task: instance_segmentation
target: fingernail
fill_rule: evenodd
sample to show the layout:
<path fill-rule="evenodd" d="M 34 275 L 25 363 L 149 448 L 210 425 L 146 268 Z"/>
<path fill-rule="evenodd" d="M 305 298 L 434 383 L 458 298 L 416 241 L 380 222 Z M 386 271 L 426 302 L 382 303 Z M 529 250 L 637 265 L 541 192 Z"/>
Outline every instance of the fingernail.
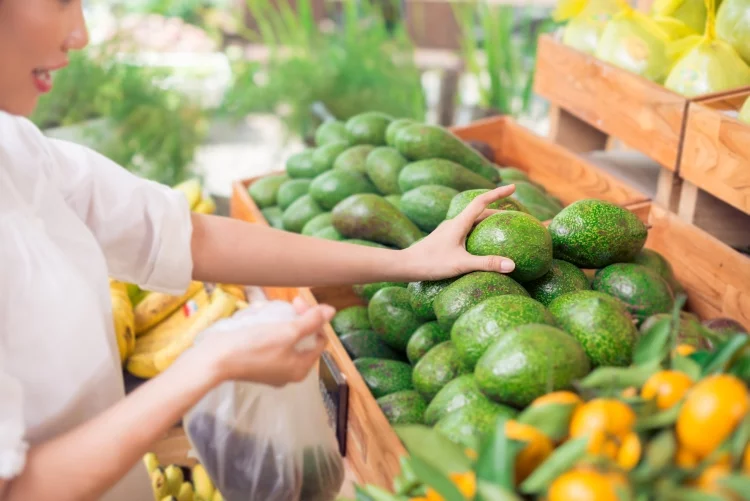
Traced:
<path fill-rule="evenodd" d="M 322 310 L 324 314 L 325 317 L 330 319 L 331 318 L 335 315 L 336 311 L 332 306 L 326 305 L 322 305 Z"/>
<path fill-rule="evenodd" d="M 511 260 L 503 260 L 501 263 L 500 268 L 501 272 L 505 273 L 512 272 L 515 268 L 515 263 Z"/>

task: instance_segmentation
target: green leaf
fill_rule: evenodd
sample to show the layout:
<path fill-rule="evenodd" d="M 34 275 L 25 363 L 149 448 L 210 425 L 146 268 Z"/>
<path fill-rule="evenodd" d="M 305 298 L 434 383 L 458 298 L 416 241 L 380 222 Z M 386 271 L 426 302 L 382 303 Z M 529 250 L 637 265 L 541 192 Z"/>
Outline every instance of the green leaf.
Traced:
<path fill-rule="evenodd" d="M 698 381 L 701 377 L 701 364 L 688 357 L 684 357 L 676 353 L 672 359 L 672 369 L 678 371 L 682 372 L 689 376 L 694 381 Z"/>
<path fill-rule="evenodd" d="M 420 458 L 447 475 L 453 473 L 469 471 L 471 467 L 471 462 L 461 447 L 455 444 L 435 430 L 422 425 L 401 425 L 393 427 L 406 448 L 412 456 Z"/>
<path fill-rule="evenodd" d="M 648 330 L 647 334 L 640 338 L 633 352 L 633 363 L 637 365 L 649 364 L 655 361 L 661 362 L 669 354 L 670 330 L 670 322 L 660 322 L 658 325 Z"/>
<path fill-rule="evenodd" d="M 568 441 L 553 452 L 542 464 L 538 466 L 524 482 L 520 486 L 520 491 L 526 494 L 539 494 L 545 491 L 553 480 L 569 469 L 581 458 L 586 454 L 589 437 L 585 436 Z"/>
<path fill-rule="evenodd" d="M 602 367 L 598 368 L 578 383 L 580 387 L 586 389 L 605 389 L 635 387 L 641 387 L 651 375 L 661 370 L 660 361 L 652 361 L 646 364 L 627 367 Z"/>
<path fill-rule="evenodd" d="M 479 481 L 477 488 L 477 501 L 521 501 L 521 498 L 517 496 L 514 492 L 484 481 Z"/>
<path fill-rule="evenodd" d="M 576 406 L 572 403 L 562 404 L 557 403 L 534 407 L 529 407 L 525 410 L 517 417 L 516 421 L 529 425 L 537 429 L 546 435 L 553 441 L 558 441 L 563 439 L 567 436 L 571 418 Z"/>
<path fill-rule="evenodd" d="M 396 494 L 407 494 L 418 486 L 419 482 L 407 457 L 403 456 L 399 460 L 401 470 L 398 475 L 394 479 L 394 483 L 393 487 Z"/>
<path fill-rule="evenodd" d="M 660 501 L 727 501 L 724 497 L 703 492 L 696 489 L 681 487 L 677 487 L 666 492 L 660 497 Z"/>
<path fill-rule="evenodd" d="M 636 431 L 641 431 L 672 426 L 677 420 L 681 406 L 681 404 L 677 404 L 669 409 L 665 410 L 644 418 L 637 421 L 635 427 Z"/>
<path fill-rule="evenodd" d="M 516 455 L 523 445 L 508 438 L 505 432 L 505 427 L 507 420 L 504 416 L 500 416 L 497 420 L 494 433 L 490 434 L 482 444 L 476 466 L 477 480 L 483 480 L 509 490 L 514 490 L 514 467 Z"/>
<path fill-rule="evenodd" d="M 696 362 L 703 368 L 708 360 L 712 355 L 712 352 L 702 350 L 694 352 L 687 357 Z"/>
<path fill-rule="evenodd" d="M 746 414 L 746 415 L 731 438 L 731 453 L 734 465 L 739 465 L 741 462 L 746 448 L 747 448 L 750 441 L 750 414 Z"/>
<path fill-rule="evenodd" d="M 416 457 L 411 457 L 412 468 L 419 479 L 425 484 L 433 489 L 444 498 L 445 501 L 465 501 L 464 497 L 456 485 L 442 472 L 428 463 Z"/>
<path fill-rule="evenodd" d="M 750 501 L 750 476 L 738 474 L 731 474 L 719 480 L 719 483 L 727 489 L 732 491 L 739 496 L 745 501 Z"/>
<path fill-rule="evenodd" d="M 671 429 L 666 429 L 659 433 L 649 441 L 646 447 L 643 460 L 632 473 L 634 479 L 645 482 L 655 479 L 662 473 L 664 469 L 671 465 L 675 454 L 677 445 L 674 433 Z"/>
<path fill-rule="evenodd" d="M 356 501 L 399 501 L 408 500 L 408 498 L 390 493 L 383 489 L 373 485 L 367 485 L 363 487 L 355 486 Z"/>
<path fill-rule="evenodd" d="M 702 367 L 702 372 L 703 376 L 722 371 L 727 363 L 730 361 L 733 356 L 747 344 L 749 337 L 747 334 L 738 334 L 729 339 L 716 348 L 716 349 L 705 362 Z"/>

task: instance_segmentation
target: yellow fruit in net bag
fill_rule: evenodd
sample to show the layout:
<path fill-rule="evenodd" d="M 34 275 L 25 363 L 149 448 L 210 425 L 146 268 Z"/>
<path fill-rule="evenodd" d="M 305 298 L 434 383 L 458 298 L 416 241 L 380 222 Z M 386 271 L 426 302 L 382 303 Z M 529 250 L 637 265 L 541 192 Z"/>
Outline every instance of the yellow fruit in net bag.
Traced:
<path fill-rule="evenodd" d="M 715 26 L 715 7 L 714 0 L 707 0 L 709 16 L 708 14 L 704 37 L 691 37 L 682 41 L 682 48 L 677 50 L 682 53 L 665 81 L 665 87 L 685 96 L 690 97 L 722 91 L 739 87 L 750 85 L 750 69 L 731 45 L 716 37 Z M 679 43 L 675 46 L 680 47 Z"/>
<path fill-rule="evenodd" d="M 661 16 L 654 16 L 653 19 L 659 27 L 663 30 L 671 41 L 676 41 L 685 38 L 689 36 L 698 34 L 683 22 L 671 17 Z"/>
<path fill-rule="evenodd" d="M 696 33 L 701 33 L 705 27 L 707 16 L 707 9 L 704 0 L 655 0 L 652 6 L 651 12 L 653 16 L 661 16 L 673 18 L 683 23 Z"/>
<path fill-rule="evenodd" d="M 740 111 L 738 116 L 739 120 L 745 123 L 750 124 L 750 97 L 744 103 Z"/>
<path fill-rule="evenodd" d="M 747 64 L 750 64 L 750 0 L 723 0 L 718 12 L 716 22 L 716 31 L 719 38 L 729 43 L 739 54 Z"/>
<path fill-rule="evenodd" d="M 556 12 L 559 20 L 570 19 L 563 32 L 562 43 L 587 54 L 594 55 L 602 33 L 610 20 L 619 10 L 618 3 L 614 0 L 590 0 L 579 10 L 580 4 L 573 5 L 569 2 L 565 5 L 561 5 Z"/>
<path fill-rule="evenodd" d="M 604 61 L 658 83 L 662 83 L 668 73 L 671 66 L 671 60 L 667 54 L 667 45 L 671 41 L 666 32 L 652 19 L 631 7 L 626 2 L 620 2 L 621 9 L 607 25 L 601 37 L 595 56 Z"/>

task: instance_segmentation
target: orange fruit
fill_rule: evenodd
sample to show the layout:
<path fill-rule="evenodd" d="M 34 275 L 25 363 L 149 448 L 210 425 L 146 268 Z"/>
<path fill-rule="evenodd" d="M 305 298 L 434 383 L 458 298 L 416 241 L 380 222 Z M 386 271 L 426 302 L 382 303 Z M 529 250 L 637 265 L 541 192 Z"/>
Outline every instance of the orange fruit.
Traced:
<path fill-rule="evenodd" d="M 627 434 L 622 441 L 616 456 L 616 461 L 619 466 L 625 470 L 628 471 L 634 468 L 640 461 L 642 450 L 640 439 L 637 433 L 633 432 Z"/>
<path fill-rule="evenodd" d="M 626 388 L 621 392 L 621 396 L 625 397 L 626 398 L 635 397 L 637 394 L 637 390 L 636 388 L 631 386 L 631 387 Z"/>
<path fill-rule="evenodd" d="M 719 483 L 720 480 L 731 473 L 731 468 L 729 465 L 721 464 L 715 464 L 706 468 L 693 484 L 700 490 L 706 493 L 719 494 L 729 499 L 737 499 L 733 494 L 733 493 L 725 491 Z"/>
<path fill-rule="evenodd" d="M 548 501 L 617 501 L 618 498 L 616 490 L 617 480 L 594 470 L 587 469 L 583 470 L 574 470 L 563 474 L 554 480 L 550 486 L 547 497 Z"/>
<path fill-rule="evenodd" d="M 613 459 L 616 455 L 619 443 L 631 430 L 636 420 L 636 414 L 628 405 L 618 400 L 598 398 L 591 401 L 579 407 L 573 414 L 570 427 L 570 436 L 574 438 L 590 434 L 590 440 L 587 450 L 593 454 L 602 454 Z M 607 445 L 612 439 L 616 439 L 614 445 Z"/>
<path fill-rule="evenodd" d="M 677 438 L 681 447 L 691 452 L 702 459 L 715 450 L 717 446 L 724 442 L 734 430 L 750 408 L 750 399 L 747 388 L 743 382 L 734 376 L 725 374 L 718 374 L 706 378 L 697 383 L 688 393 L 679 414 L 676 425 Z"/>
<path fill-rule="evenodd" d="M 552 453 L 554 446 L 552 442 L 548 437 L 532 426 L 512 420 L 506 421 L 506 433 L 509 438 L 527 443 L 525 447 L 520 451 L 516 459 L 515 468 L 515 480 L 517 484 L 524 480 Z"/>
<path fill-rule="evenodd" d="M 690 469 L 695 468 L 699 462 L 699 458 L 691 452 L 682 448 L 679 448 L 676 453 L 675 458 L 675 464 L 681 468 Z"/>
<path fill-rule="evenodd" d="M 661 410 L 669 409 L 681 400 L 693 384 L 692 379 L 686 374 L 678 371 L 666 370 L 655 373 L 646 381 L 641 390 L 641 396 L 645 399 L 650 400 L 655 399 L 657 408 Z"/>
<path fill-rule="evenodd" d="M 549 393 L 535 399 L 530 405 L 532 407 L 538 407 L 549 404 L 573 404 L 578 405 L 583 403 L 583 401 L 579 395 L 570 391 L 558 391 L 556 392 Z"/>
<path fill-rule="evenodd" d="M 686 357 L 697 351 L 697 350 L 694 346 L 685 344 L 679 344 L 675 349 L 674 351 L 678 354 L 684 357 Z"/>

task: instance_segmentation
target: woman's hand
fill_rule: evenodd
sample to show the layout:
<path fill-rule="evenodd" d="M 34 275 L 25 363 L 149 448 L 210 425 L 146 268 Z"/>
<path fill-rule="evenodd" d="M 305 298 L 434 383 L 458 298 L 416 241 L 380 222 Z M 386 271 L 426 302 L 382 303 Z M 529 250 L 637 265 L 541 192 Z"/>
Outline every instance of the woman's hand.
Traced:
<path fill-rule="evenodd" d="M 506 273 L 512 272 L 516 264 L 510 259 L 499 256 L 475 256 L 468 253 L 465 248 L 466 239 L 475 224 L 498 211 L 485 209 L 490 204 L 515 192 L 515 185 L 501 187 L 478 196 L 455 218 L 445 221 L 427 237 L 403 251 L 407 256 L 408 265 L 414 272 L 414 280 L 435 280 L 453 277 L 474 271 L 492 271 Z"/>

